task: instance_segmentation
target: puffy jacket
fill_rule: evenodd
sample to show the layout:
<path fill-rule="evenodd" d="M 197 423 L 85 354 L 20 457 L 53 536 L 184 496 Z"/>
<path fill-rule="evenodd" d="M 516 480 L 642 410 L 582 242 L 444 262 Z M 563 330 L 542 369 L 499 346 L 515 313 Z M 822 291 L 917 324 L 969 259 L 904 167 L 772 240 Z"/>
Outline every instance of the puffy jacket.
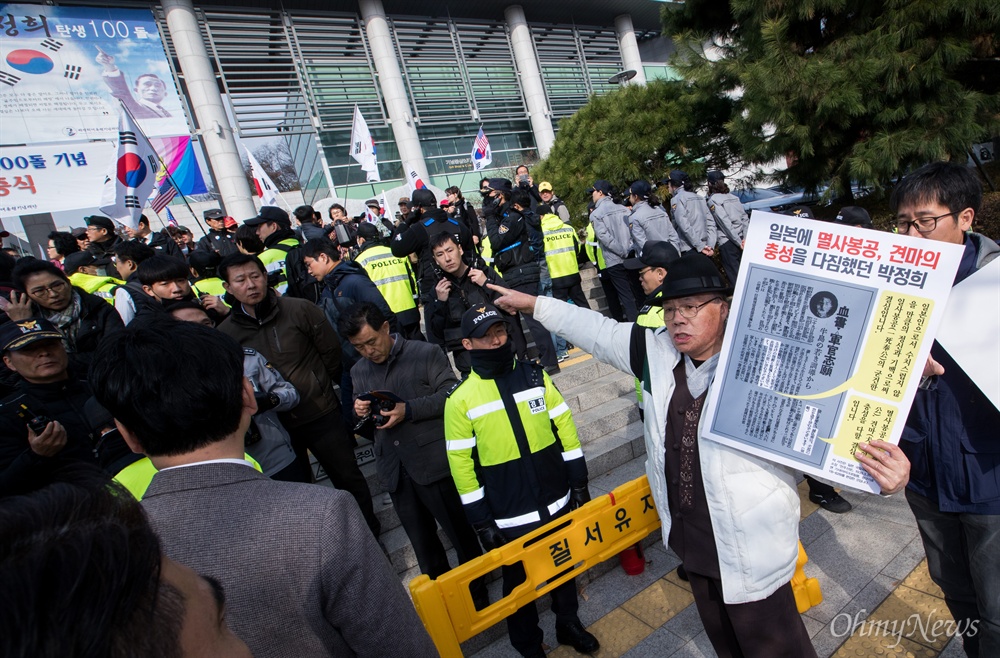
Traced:
<path fill-rule="evenodd" d="M 377 306 L 389 322 L 392 331 L 398 330 L 396 318 L 376 286 L 372 283 L 363 267 L 352 261 L 343 260 L 324 280 L 324 287 L 319 305 L 322 309 L 332 327 L 336 327 L 341 313 L 351 305 L 357 303 L 369 302 Z M 360 356 L 345 336 L 340 336 L 343 366 L 349 369 L 356 363 Z"/>
<path fill-rule="evenodd" d="M 646 242 L 666 241 L 673 245 L 680 253 L 683 246 L 666 212 L 662 206 L 651 207 L 647 201 L 640 201 L 633 206 L 631 214 L 628 219 L 628 224 L 633 246 L 637 254 L 641 254 Z"/>
<path fill-rule="evenodd" d="M 519 535 L 525 527 L 547 522 L 568 504 L 571 488 L 587 485 L 587 467 L 570 409 L 541 365 L 515 362 L 512 370 L 494 379 L 482 378 L 475 370 L 450 394 L 445 406 L 445 433 L 449 464 L 468 519 L 474 525 L 495 521 L 498 527 Z"/>
<path fill-rule="evenodd" d="M 706 419 L 702 416 L 699 427 L 699 452 L 704 484 L 718 554 L 724 602 L 730 605 L 762 600 L 791 580 L 798 555 L 799 500 L 794 477 L 786 468 L 702 437 Z M 665 545 L 671 528 L 665 474 L 665 437 L 668 405 L 675 387 L 673 369 L 681 358 L 665 328 L 654 330 L 641 328 L 632 323 L 618 323 L 599 314 L 552 298 L 539 297 L 535 305 L 535 316 L 547 329 L 564 337 L 602 361 L 643 379 L 645 405 L 644 429 L 647 457 L 646 471 L 662 527 L 662 535 Z"/>
<path fill-rule="evenodd" d="M 90 242 L 87 247 L 87 250 L 94 255 L 96 259 L 111 262 L 114 255 L 114 249 L 124 241 L 119 235 L 113 235 L 108 239 L 101 242 Z M 120 278 L 116 268 L 109 264 L 106 268 L 107 274 L 116 278 Z"/>
<path fill-rule="evenodd" d="M 486 227 L 493 254 L 495 268 L 503 275 L 505 283 L 512 287 L 533 283 L 538 284 L 540 272 L 537 258 L 530 245 L 531 238 L 525 217 L 509 203 L 488 212 L 486 220 Z"/>
<path fill-rule="evenodd" d="M 76 336 L 72 351 L 68 350 L 71 371 L 85 374 L 93 358 L 93 354 L 102 340 L 106 337 L 124 329 L 124 324 L 113 306 L 100 297 L 88 293 L 78 288 L 73 288 L 80 297 L 80 316 L 77 322 Z"/>
<path fill-rule="evenodd" d="M 605 263 L 608 268 L 622 264 L 631 247 L 631 237 L 628 230 L 628 212 L 625 207 L 617 204 L 609 197 L 602 197 L 597 203 L 590 217 L 596 238 L 599 243 L 604 257 Z"/>
<path fill-rule="evenodd" d="M 394 343 L 385 362 L 377 364 L 363 358 L 351 369 L 355 395 L 371 391 L 388 391 L 405 401 L 407 410 L 407 421 L 388 429 L 375 428 L 376 467 L 380 481 L 390 492 L 398 488 L 401 465 L 417 484 L 428 485 L 450 476 L 444 437 L 444 411 L 447 394 L 458 383 L 447 358 L 438 346 L 422 341 L 410 341 L 394 334 Z"/>
<path fill-rule="evenodd" d="M 257 318 L 245 313 L 241 304 L 236 304 L 229 316 L 218 328 L 245 347 L 251 347 L 263 355 L 300 394 L 300 404 L 282 416 L 285 426 L 295 427 L 312 421 L 339 408 L 338 398 L 333 389 L 333 381 L 339 381 L 341 370 L 340 346 L 337 335 L 320 309 L 306 300 L 278 296 L 271 290 L 267 296 L 256 308 Z"/>
<path fill-rule="evenodd" d="M 173 257 L 184 260 L 184 255 L 174 239 L 168 234 L 166 230 L 162 230 L 150 234 L 147 239 L 146 242 L 156 253 Z"/>

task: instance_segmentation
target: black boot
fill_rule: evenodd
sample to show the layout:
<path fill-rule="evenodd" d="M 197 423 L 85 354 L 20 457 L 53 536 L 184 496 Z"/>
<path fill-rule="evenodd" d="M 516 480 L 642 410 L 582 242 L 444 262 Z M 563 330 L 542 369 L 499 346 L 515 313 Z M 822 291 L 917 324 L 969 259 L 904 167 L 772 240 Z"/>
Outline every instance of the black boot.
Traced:
<path fill-rule="evenodd" d="M 587 654 L 593 653 L 599 650 L 600 645 L 595 636 L 590 633 L 584 628 L 579 620 L 574 621 L 562 624 L 557 622 L 556 627 L 556 633 L 557 641 L 561 644 L 566 644 L 572 646 L 577 652 Z"/>

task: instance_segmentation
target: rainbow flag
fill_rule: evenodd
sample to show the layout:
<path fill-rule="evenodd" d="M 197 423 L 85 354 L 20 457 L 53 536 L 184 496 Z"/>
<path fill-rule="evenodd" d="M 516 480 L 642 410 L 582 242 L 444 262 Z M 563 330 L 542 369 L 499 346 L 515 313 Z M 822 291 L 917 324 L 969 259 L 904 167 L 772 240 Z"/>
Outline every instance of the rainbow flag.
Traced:
<path fill-rule="evenodd" d="M 167 194 L 170 187 L 170 179 L 166 177 L 166 172 L 170 173 L 179 193 L 183 195 L 204 194 L 208 192 L 201 170 L 194 152 L 192 141 L 188 135 L 178 137 L 156 138 L 151 140 L 155 149 L 166 167 L 165 171 L 162 166 L 157 175 L 157 189 L 160 194 Z"/>

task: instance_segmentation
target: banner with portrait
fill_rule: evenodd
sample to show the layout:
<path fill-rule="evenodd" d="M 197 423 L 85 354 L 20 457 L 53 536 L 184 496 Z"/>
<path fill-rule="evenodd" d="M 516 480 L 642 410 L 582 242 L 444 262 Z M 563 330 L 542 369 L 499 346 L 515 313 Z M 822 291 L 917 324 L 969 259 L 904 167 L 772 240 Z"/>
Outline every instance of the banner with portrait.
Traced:
<path fill-rule="evenodd" d="M 714 386 L 706 405 L 705 435 L 714 440 L 811 475 L 861 490 L 878 492 L 878 486 L 853 457 L 859 443 L 876 439 L 897 444 L 937 329 L 942 319 L 963 249 L 957 245 L 758 211 L 751 220 Z"/>
<path fill-rule="evenodd" d="M 154 18 L 149 10 L 13 4 L 0 5 L 0 144 L 15 145 L 117 138 L 118 115 L 124 104 L 148 137 L 188 135 L 189 128 Z"/>

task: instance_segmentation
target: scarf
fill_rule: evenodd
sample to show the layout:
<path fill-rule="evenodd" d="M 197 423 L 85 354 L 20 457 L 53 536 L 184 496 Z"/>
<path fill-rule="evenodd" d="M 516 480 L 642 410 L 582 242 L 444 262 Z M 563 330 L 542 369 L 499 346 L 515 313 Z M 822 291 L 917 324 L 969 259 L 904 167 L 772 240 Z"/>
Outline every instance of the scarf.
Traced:
<path fill-rule="evenodd" d="M 509 340 L 503 345 L 495 349 L 470 350 L 470 357 L 472 369 L 483 379 L 495 379 L 512 371 L 514 364 L 514 356 L 512 344 Z"/>
<path fill-rule="evenodd" d="M 696 367 L 690 358 L 685 355 L 685 372 L 687 379 L 687 384 L 690 392 L 693 398 L 697 398 L 703 394 L 707 389 L 714 377 L 719 358 L 719 352 L 706 360 L 699 366 Z"/>
<path fill-rule="evenodd" d="M 72 299 L 70 304 L 66 308 L 61 311 L 51 311 L 45 314 L 45 318 L 54 324 L 60 331 L 63 335 L 63 343 L 67 353 L 75 353 L 75 346 L 80 324 L 79 322 L 81 314 L 81 299 L 79 294 L 75 289 L 72 294 Z"/>

